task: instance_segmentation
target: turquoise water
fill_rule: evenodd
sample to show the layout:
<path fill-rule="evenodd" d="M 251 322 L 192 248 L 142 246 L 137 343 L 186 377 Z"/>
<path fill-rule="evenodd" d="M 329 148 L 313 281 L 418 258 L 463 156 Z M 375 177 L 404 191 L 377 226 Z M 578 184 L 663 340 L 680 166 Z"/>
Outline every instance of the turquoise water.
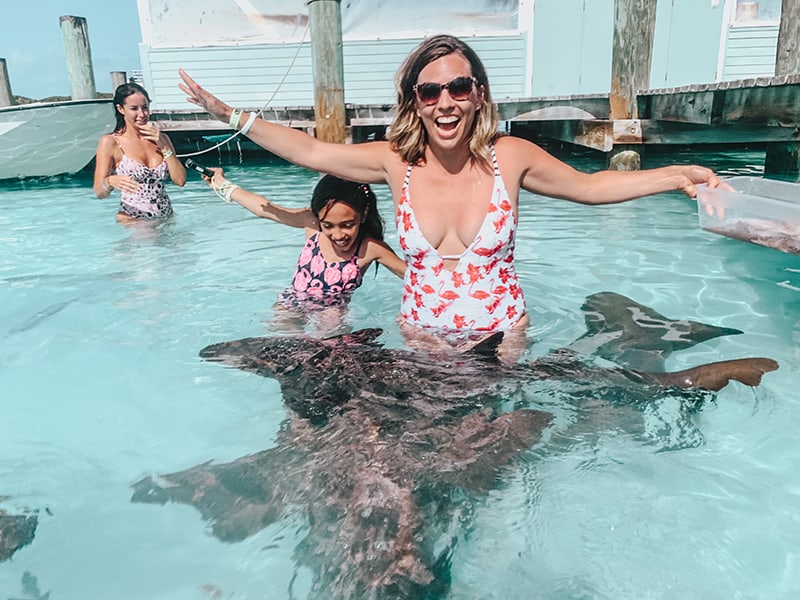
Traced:
<path fill-rule="evenodd" d="M 88 175 L 69 179 L 0 184 L 0 323 L 0 498 L 8 512 L 39 511 L 35 540 L 0 566 L 0 599 L 36 598 L 30 579 L 52 600 L 116 599 L 183 600 L 218 598 L 249 600 L 302 598 L 310 577 L 296 568 L 291 554 L 304 535 L 303 523 L 285 520 L 240 543 L 226 544 L 211 536 L 197 511 L 190 506 L 132 504 L 130 484 L 146 476 L 182 470 L 207 461 L 226 462 L 270 447 L 286 413 L 276 381 L 201 361 L 196 354 L 206 344 L 274 331 L 272 301 L 289 282 L 303 233 L 258 219 L 237 206 L 221 203 L 197 177 L 182 189 L 170 188 L 176 215 L 158 226 L 123 227 L 114 222 L 115 202 L 95 200 Z M 788 599 L 800 596 L 800 443 L 800 399 L 795 388 L 800 356 L 800 257 L 710 234 L 698 228 L 695 202 L 678 194 L 665 194 L 621 205 L 593 208 L 527 195 L 522 198 L 517 262 L 532 320 L 530 356 L 569 344 L 585 332 L 581 304 L 587 295 L 601 291 L 619 292 L 666 315 L 742 329 L 743 335 L 720 338 L 670 356 L 668 370 L 745 356 L 770 356 L 782 365 L 755 390 L 733 383 L 685 423 L 668 397 L 634 423 L 609 420 L 605 427 L 582 433 L 559 429 L 504 474 L 502 486 L 468 506 L 453 559 L 451 599 L 741 598 Z M 255 158 L 225 167 L 230 178 L 287 205 L 306 206 L 316 175 L 282 163 Z M 383 269 L 356 293 L 348 317 L 351 327 L 383 327 L 388 347 L 404 343 L 394 321 L 402 282 Z M 757 152 L 676 153 L 652 158 L 657 162 L 700 161 L 730 175 L 758 173 L 764 158 Z M 392 244 L 396 241 L 387 190 L 377 187 Z M 580 169 L 600 166 L 589 155 L 571 159 Z"/>

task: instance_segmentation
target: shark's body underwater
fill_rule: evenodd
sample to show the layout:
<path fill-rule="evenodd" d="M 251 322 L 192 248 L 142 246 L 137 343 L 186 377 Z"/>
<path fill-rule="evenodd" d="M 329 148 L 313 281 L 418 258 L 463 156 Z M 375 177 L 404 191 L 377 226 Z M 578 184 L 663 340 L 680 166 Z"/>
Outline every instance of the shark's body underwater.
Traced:
<path fill-rule="evenodd" d="M 741 332 L 692 322 L 671 320 L 618 294 L 604 293 L 590 296 L 584 305 L 588 332 L 573 345 L 531 361 L 509 365 L 498 360 L 495 351 L 502 334 L 489 335 L 464 352 L 432 355 L 400 349 L 387 349 L 375 341 L 381 330 L 364 330 L 325 340 L 302 337 L 249 338 L 206 346 L 201 357 L 278 380 L 290 414 L 278 433 L 274 447 L 226 464 L 206 463 L 184 471 L 141 480 L 134 485 L 133 502 L 181 502 L 194 505 L 209 522 L 214 535 L 228 543 L 243 539 L 290 513 L 302 514 L 309 529 L 304 542 L 296 550 L 296 563 L 312 568 L 315 577 L 310 599 L 437 598 L 448 591 L 450 561 L 459 526 L 457 497 L 481 494 L 501 484 L 499 474 L 519 453 L 537 444 L 553 421 L 551 412 L 507 401 L 512 389 L 556 381 L 568 382 L 568 394 L 576 402 L 603 396 L 640 406 L 666 394 L 683 394 L 693 402 L 722 388 L 732 379 L 753 387 L 778 364 L 768 358 L 750 358 L 707 364 L 671 374 L 656 370 L 670 352 L 719 336 Z M 589 354 L 617 363 L 609 367 L 596 364 Z"/>

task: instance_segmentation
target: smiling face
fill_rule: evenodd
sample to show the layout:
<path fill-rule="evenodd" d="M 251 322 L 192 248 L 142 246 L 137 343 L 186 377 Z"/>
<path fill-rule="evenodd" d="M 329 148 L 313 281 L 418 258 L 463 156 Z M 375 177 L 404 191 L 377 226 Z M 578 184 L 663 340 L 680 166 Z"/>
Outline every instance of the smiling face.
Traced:
<path fill-rule="evenodd" d="M 117 103 L 117 109 L 119 113 L 123 115 L 126 125 L 131 125 L 137 127 L 141 127 L 149 122 L 150 114 L 150 103 L 146 96 L 139 92 L 135 92 L 124 99 L 122 107 Z"/>
<path fill-rule="evenodd" d="M 358 238 L 363 216 L 346 203 L 333 200 L 320 213 L 318 218 L 321 231 L 330 241 L 336 252 L 340 254 L 350 254 L 355 250 L 354 246 Z"/>
<path fill-rule="evenodd" d="M 465 99 L 455 100 L 451 94 L 449 88 L 442 89 L 438 99 L 434 102 L 423 102 L 418 95 L 415 102 L 416 112 L 428 133 L 428 143 L 433 146 L 453 148 L 467 142 L 472 130 L 476 114 L 483 104 L 483 87 L 473 83 L 471 90 Z M 421 70 L 417 79 L 417 84 L 432 83 L 443 85 L 464 77 L 472 79 L 473 75 L 470 63 L 462 54 L 453 53 L 432 61 Z M 456 94 L 459 99 L 463 96 Z"/>

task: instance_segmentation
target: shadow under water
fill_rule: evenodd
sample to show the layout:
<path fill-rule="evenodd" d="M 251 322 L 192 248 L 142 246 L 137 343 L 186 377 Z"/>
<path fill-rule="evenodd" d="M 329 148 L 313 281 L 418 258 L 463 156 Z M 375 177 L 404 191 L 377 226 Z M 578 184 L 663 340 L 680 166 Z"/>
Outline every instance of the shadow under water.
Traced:
<path fill-rule="evenodd" d="M 201 350 L 201 357 L 278 380 L 289 411 L 272 448 L 223 464 L 205 463 L 180 472 L 146 478 L 134 484 L 133 502 L 159 503 L 178 502 L 193 505 L 210 524 L 212 533 L 222 541 L 237 542 L 290 515 L 300 514 L 308 527 L 304 541 L 294 549 L 294 562 L 311 569 L 314 579 L 309 599 L 439 598 L 447 594 L 451 558 L 464 525 L 461 513 L 464 497 L 483 495 L 502 484 L 502 473 L 520 453 L 540 443 L 555 421 L 551 412 L 528 404 L 516 391 L 562 381 L 568 402 L 590 407 L 577 413 L 591 422 L 575 425 L 606 427 L 607 413 L 592 424 L 592 415 L 600 400 L 636 413 L 665 395 L 680 396 L 691 411 L 732 379 L 756 387 L 764 374 L 779 366 L 767 358 L 750 358 L 707 364 L 671 374 L 659 369 L 668 354 L 718 336 L 742 332 L 685 320 L 671 320 L 623 296 L 606 292 L 588 297 L 583 307 L 588 331 L 572 347 L 560 349 L 533 361 L 505 364 L 495 354 L 503 334 L 491 334 L 463 350 L 432 354 L 384 347 L 376 341 L 381 330 L 364 330 L 328 339 L 301 337 L 261 337 L 214 344 Z M 596 357 L 616 363 L 603 367 Z"/>

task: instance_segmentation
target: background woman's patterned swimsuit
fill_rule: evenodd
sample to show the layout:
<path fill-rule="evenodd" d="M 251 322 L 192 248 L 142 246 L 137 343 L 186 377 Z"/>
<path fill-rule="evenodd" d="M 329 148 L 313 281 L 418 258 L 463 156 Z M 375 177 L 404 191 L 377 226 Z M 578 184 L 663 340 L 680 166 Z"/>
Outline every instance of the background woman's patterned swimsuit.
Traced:
<path fill-rule="evenodd" d="M 114 136 L 124 156 L 115 170 L 115 174 L 129 176 L 139 184 L 138 192 L 134 193 L 121 192 L 119 213 L 136 218 L 150 218 L 167 217 L 173 214 L 171 203 L 166 191 L 164 182 L 169 175 L 165 159 L 156 168 L 151 168 L 129 157 L 125 152 L 119 139 Z"/>

